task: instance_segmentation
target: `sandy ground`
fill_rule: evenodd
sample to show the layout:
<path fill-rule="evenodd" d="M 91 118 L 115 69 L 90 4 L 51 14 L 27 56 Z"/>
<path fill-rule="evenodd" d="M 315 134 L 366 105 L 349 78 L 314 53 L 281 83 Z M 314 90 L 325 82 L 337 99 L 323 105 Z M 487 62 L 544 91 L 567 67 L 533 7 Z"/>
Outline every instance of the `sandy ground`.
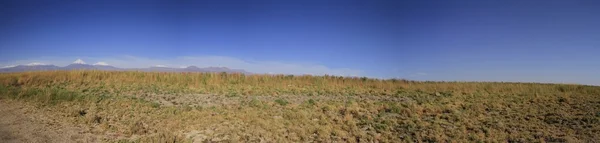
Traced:
<path fill-rule="evenodd" d="M 0 100 L 0 142 L 7 143 L 36 142 L 40 143 L 45 142 L 100 142 L 100 140 L 95 136 L 78 127 L 54 119 L 54 117 L 48 115 L 32 106 L 31 106 L 15 101 Z"/>

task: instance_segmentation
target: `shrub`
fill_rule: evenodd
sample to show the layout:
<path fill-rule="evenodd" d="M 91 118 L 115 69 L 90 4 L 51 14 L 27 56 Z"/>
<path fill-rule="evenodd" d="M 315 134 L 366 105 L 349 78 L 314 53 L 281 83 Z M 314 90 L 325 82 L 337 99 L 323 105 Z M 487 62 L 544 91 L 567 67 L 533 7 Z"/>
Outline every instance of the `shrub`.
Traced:
<path fill-rule="evenodd" d="M 310 99 L 306 102 L 310 105 L 313 106 L 316 104 L 316 101 L 312 99 Z"/>
<path fill-rule="evenodd" d="M 253 107 L 257 107 L 255 108 L 261 107 L 263 106 L 262 102 L 254 98 L 248 102 L 248 106 Z"/>
<path fill-rule="evenodd" d="M 284 99 L 279 98 L 281 99 L 276 99 L 275 102 L 282 106 L 284 106 L 290 103 L 286 100 Z"/>

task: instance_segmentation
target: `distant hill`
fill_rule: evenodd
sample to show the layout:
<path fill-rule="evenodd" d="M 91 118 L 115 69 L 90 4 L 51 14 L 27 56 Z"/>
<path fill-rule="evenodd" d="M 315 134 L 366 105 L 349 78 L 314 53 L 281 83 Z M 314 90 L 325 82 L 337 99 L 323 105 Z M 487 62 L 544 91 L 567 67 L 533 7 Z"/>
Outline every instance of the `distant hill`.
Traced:
<path fill-rule="evenodd" d="M 109 65 L 103 62 L 99 62 L 93 65 L 87 64 L 81 59 L 78 59 L 71 64 L 64 67 L 61 67 L 53 65 L 38 63 L 32 63 L 25 65 L 10 66 L 2 68 L 0 68 L 0 72 L 13 72 L 36 71 L 63 70 L 95 70 L 118 71 L 134 71 L 157 72 L 215 72 L 236 73 L 251 74 L 251 73 L 241 69 L 232 69 L 225 67 L 212 67 L 200 68 L 196 66 L 191 66 L 184 68 L 174 68 L 163 66 L 156 66 L 145 68 L 120 68 Z"/>
<path fill-rule="evenodd" d="M 96 68 L 92 65 L 84 64 L 70 64 L 70 65 L 63 67 L 63 69 L 68 70 L 84 69 L 94 69 Z"/>
<path fill-rule="evenodd" d="M 0 72 L 14 72 L 31 71 L 43 71 L 54 70 L 58 70 L 62 68 L 54 65 L 47 65 L 39 64 L 31 63 L 33 64 L 24 65 L 20 65 L 12 67 L 4 68 L 0 69 Z"/>

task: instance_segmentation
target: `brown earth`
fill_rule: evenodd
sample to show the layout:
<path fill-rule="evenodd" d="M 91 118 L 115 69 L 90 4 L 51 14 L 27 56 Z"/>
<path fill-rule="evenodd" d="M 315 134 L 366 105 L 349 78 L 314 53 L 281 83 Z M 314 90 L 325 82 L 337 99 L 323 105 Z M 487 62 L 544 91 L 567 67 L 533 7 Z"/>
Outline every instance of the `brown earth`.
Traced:
<path fill-rule="evenodd" d="M 17 100 L 0 99 L 0 142 L 92 142 L 115 141 L 116 138 L 124 139 L 128 138 L 121 135 L 112 134 L 98 130 L 94 125 L 90 125 L 73 123 L 63 114 L 51 111 L 52 108 L 37 107 L 30 103 Z M 230 107 L 254 100 L 265 102 L 271 102 L 277 99 L 282 99 L 292 104 L 298 104 L 306 102 L 310 99 L 320 102 L 326 102 L 333 101 L 342 102 L 346 101 L 369 102 L 380 101 L 403 102 L 413 102 L 411 98 L 401 97 L 358 96 L 295 96 L 291 95 L 269 96 L 238 96 L 234 97 L 218 96 L 206 94 L 181 94 L 177 95 L 161 94 L 130 95 L 129 96 L 157 103 L 161 106 L 180 106 L 205 107 Z M 220 124 L 210 126 L 211 129 L 203 130 L 184 131 L 178 132 L 191 141 L 217 141 L 228 138 L 226 134 L 222 134 L 219 130 L 227 130 L 230 128 L 236 128 L 245 124 L 240 122 L 231 121 Z M 283 117 L 274 115 L 273 119 L 279 119 Z M 255 141 L 261 141 L 258 137 Z M 136 138 L 136 136 L 131 136 L 130 138 Z"/>
<path fill-rule="evenodd" d="M 139 94 L 137 95 L 126 95 L 126 96 L 138 98 L 157 103 L 163 106 L 180 106 L 203 107 L 212 107 L 233 106 L 238 105 L 244 102 L 248 102 L 254 100 L 268 102 L 280 99 L 287 101 L 290 103 L 300 104 L 309 100 L 310 99 L 317 101 L 326 101 L 324 102 L 332 101 L 341 102 L 339 101 L 372 102 L 414 102 L 413 100 L 407 97 L 376 96 L 361 95 L 355 96 L 307 96 L 289 95 L 267 96 L 233 96 L 233 97 L 213 95 L 209 94 Z"/>
<path fill-rule="evenodd" d="M 99 142 L 101 137 L 88 133 L 85 129 L 57 120 L 53 117 L 48 115 L 43 111 L 40 111 L 34 107 L 20 102 L 14 101 L 0 100 L 0 142 L 10 143 L 15 142 L 15 143 L 24 142 L 39 142 L 37 143 L 46 142 Z"/>

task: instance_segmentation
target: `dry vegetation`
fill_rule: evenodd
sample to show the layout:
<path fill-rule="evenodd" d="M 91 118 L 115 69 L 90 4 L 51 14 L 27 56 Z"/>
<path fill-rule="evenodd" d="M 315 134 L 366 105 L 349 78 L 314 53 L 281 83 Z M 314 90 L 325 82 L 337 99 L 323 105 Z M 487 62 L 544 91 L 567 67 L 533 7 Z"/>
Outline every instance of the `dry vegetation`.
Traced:
<path fill-rule="evenodd" d="M 330 76 L 252 75 L 216 73 L 169 73 L 82 71 L 48 71 L 42 72 L 8 73 L 0 74 L 0 100 L 11 102 L 23 102 L 52 113 L 54 117 L 75 125 L 85 127 L 89 134 L 107 135 L 99 141 L 144 142 L 150 141 L 177 142 L 208 141 L 254 142 L 310 142 L 314 141 L 369 142 L 590 142 L 600 141 L 600 87 L 579 85 L 520 83 L 453 82 L 419 82 L 403 80 L 384 80 Z"/>

